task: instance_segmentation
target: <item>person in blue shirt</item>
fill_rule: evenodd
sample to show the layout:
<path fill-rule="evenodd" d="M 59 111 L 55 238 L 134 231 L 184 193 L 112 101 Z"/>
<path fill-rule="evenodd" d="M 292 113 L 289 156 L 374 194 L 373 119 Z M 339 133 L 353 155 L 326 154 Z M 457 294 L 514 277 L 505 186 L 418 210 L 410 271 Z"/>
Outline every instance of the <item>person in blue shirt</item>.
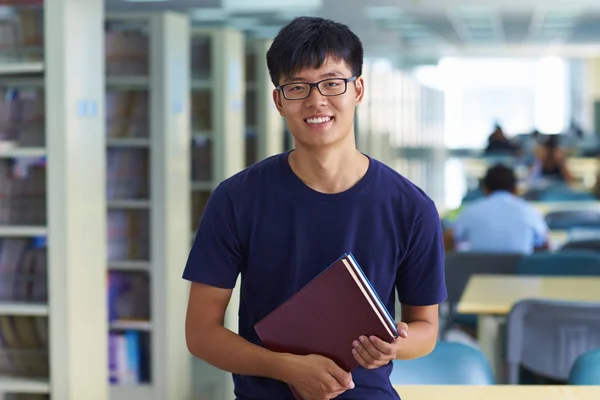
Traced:
<path fill-rule="evenodd" d="M 447 250 L 454 249 L 482 252 L 530 254 L 536 250 L 548 248 L 548 228 L 543 216 L 532 204 L 516 195 L 517 187 L 517 179 L 513 170 L 503 165 L 496 165 L 489 168 L 483 180 L 485 197 L 465 206 L 446 234 Z"/>
<path fill-rule="evenodd" d="M 440 219 L 434 203 L 424 192 L 392 169 L 356 149 L 354 126 L 355 109 L 363 100 L 366 82 L 362 75 L 363 47 L 358 37 L 345 25 L 321 18 L 299 17 L 283 28 L 275 38 L 267 54 L 267 64 L 274 87 L 273 100 L 294 138 L 295 150 L 270 157 L 253 165 L 220 183 L 208 201 L 183 273 L 183 278 L 192 282 L 185 327 L 188 350 L 195 356 L 218 368 L 233 374 L 236 398 L 240 400 L 294 399 L 289 387 L 294 387 L 305 400 L 326 399 L 386 400 L 399 398 L 389 379 L 393 358 L 410 359 L 426 355 L 435 347 L 438 331 L 438 304 L 445 300 L 444 251 Z M 319 274 L 344 253 L 353 254 L 391 314 L 395 313 L 395 290 L 402 306 L 402 322 L 397 323 L 400 337 L 390 344 L 373 337 L 358 337 L 349 350 L 361 366 L 350 374 L 323 356 L 276 353 L 263 348 L 253 326 Z M 224 315 L 238 276 L 241 276 L 239 310 L 239 333 L 235 334 L 224 327 Z"/>

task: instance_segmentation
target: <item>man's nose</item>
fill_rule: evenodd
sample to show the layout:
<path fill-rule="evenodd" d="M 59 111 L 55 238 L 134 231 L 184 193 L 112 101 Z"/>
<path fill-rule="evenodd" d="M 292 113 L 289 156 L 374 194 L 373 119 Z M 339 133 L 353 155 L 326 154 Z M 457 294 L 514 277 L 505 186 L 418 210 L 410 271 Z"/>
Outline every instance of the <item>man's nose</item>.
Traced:
<path fill-rule="evenodd" d="M 320 92 L 316 86 L 312 86 L 309 95 L 306 99 L 306 104 L 309 106 L 318 106 L 322 105 L 327 104 L 327 100 L 326 96 L 323 96 Z"/>

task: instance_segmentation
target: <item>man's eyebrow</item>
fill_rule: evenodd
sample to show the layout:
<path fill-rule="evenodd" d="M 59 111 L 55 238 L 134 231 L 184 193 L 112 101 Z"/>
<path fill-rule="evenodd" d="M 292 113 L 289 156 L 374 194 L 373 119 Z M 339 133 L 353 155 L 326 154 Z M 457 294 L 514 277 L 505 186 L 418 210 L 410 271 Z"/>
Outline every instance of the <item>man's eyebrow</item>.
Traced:
<path fill-rule="evenodd" d="M 320 76 L 320 79 L 334 78 L 337 77 L 343 77 L 344 75 L 343 73 L 337 70 L 333 70 Z M 300 76 L 294 76 L 284 80 L 284 83 L 301 82 L 307 82 L 307 79 L 304 78 Z"/>

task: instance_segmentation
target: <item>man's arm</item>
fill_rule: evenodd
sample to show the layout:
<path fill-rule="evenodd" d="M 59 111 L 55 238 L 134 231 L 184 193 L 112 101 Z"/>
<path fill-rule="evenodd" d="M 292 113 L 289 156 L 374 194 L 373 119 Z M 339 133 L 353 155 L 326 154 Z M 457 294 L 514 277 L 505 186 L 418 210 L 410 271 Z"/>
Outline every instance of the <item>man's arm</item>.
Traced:
<path fill-rule="evenodd" d="M 270 351 L 251 343 L 224 327 L 225 312 L 231 296 L 232 290 L 218 288 L 198 283 L 192 283 L 187 311 L 185 329 L 186 341 L 189 351 L 195 356 L 220 369 L 236 374 L 258 376 L 284 381 L 287 377 L 283 376 L 289 355 Z"/>
<path fill-rule="evenodd" d="M 224 327 L 225 312 L 233 290 L 220 288 L 198 283 L 192 283 L 187 310 L 185 329 L 186 341 L 189 351 L 195 356 L 220 369 L 234 374 L 265 377 L 282 381 L 293 387 L 306 399 L 332 398 L 354 387 L 351 375 L 343 370 L 332 361 L 324 357 L 314 355 L 302 356 L 273 352 L 251 343 Z"/>
<path fill-rule="evenodd" d="M 444 269 L 444 244 L 440 221 L 434 205 L 431 201 L 423 212 L 416 217 L 405 258 L 398 270 L 396 278 L 396 285 L 402 309 L 402 322 L 397 323 L 400 336 L 390 344 L 376 337 L 361 337 L 353 343 L 354 347 L 353 354 L 358 363 L 368 369 L 378 368 L 387 364 L 394 359 L 408 359 L 420 357 L 430 353 L 435 346 L 438 333 L 438 305 L 447 298 Z"/>
<path fill-rule="evenodd" d="M 407 337 L 400 340 L 400 348 L 396 354 L 396 359 L 412 359 L 424 356 L 430 353 L 435 347 L 438 335 L 438 327 L 439 325 L 438 312 L 439 305 L 423 306 L 414 306 L 402 305 L 402 319 L 408 326 L 408 333 Z"/>

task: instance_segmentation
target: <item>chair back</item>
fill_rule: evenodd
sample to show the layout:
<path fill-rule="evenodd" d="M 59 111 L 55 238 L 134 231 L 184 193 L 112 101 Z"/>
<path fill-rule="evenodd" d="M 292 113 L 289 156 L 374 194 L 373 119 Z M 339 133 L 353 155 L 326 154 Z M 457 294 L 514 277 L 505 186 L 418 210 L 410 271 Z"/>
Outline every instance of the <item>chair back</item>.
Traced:
<path fill-rule="evenodd" d="M 592 201 L 597 200 L 592 193 L 584 191 L 567 190 L 563 189 L 564 190 L 550 190 L 540 193 L 536 201 L 547 202 L 554 202 L 577 201 Z"/>
<path fill-rule="evenodd" d="M 583 250 L 600 251 L 600 239 L 589 239 L 585 240 L 576 240 L 570 241 L 564 244 L 560 249 L 561 251 L 566 250 Z"/>
<path fill-rule="evenodd" d="M 550 230 L 567 230 L 579 227 L 600 227 L 600 212 L 596 210 L 564 210 L 560 211 L 551 211 L 545 215 L 545 220 Z"/>
<path fill-rule="evenodd" d="M 544 252 L 536 253 L 523 257 L 518 263 L 516 268 L 518 274 L 525 275 L 569 275 L 573 276 L 590 275 L 600 275 L 600 254 L 589 250 L 564 250 L 556 252 Z"/>
<path fill-rule="evenodd" d="M 411 360 L 393 360 L 393 370 L 390 377 L 391 383 L 395 385 L 492 385 L 496 383 L 489 363 L 481 351 L 474 347 L 462 343 L 442 341 L 438 343 L 432 352 L 426 356 Z"/>
<path fill-rule="evenodd" d="M 490 274 L 507 275 L 516 274 L 516 265 L 523 256 L 522 254 L 499 253 L 463 252 L 451 252 L 446 255 L 445 260 L 445 272 L 447 291 L 448 296 L 446 302 L 447 315 L 444 315 L 444 320 L 441 328 L 442 334 L 447 331 L 455 318 L 457 305 L 464 291 L 470 277 L 474 274 Z"/>
<path fill-rule="evenodd" d="M 536 299 L 528 299 L 520 301 L 514 305 L 507 319 L 507 330 L 506 353 L 508 365 L 508 384 L 519 384 L 519 367 L 522 366 L 534 373 L 543 377 L 566 382 L 569 377 L 570 370 L 578 356 L 590 350 L 600 347 L 600 303 L 565 302 Z"/>
<path fill-rule="evenodd" d="M 589 385 L 600 386 L 600 347 L 586 352 L 579 356 L 575 361 L 570 371 L 569 375 L 568 384 L 575 385 Z"/>

